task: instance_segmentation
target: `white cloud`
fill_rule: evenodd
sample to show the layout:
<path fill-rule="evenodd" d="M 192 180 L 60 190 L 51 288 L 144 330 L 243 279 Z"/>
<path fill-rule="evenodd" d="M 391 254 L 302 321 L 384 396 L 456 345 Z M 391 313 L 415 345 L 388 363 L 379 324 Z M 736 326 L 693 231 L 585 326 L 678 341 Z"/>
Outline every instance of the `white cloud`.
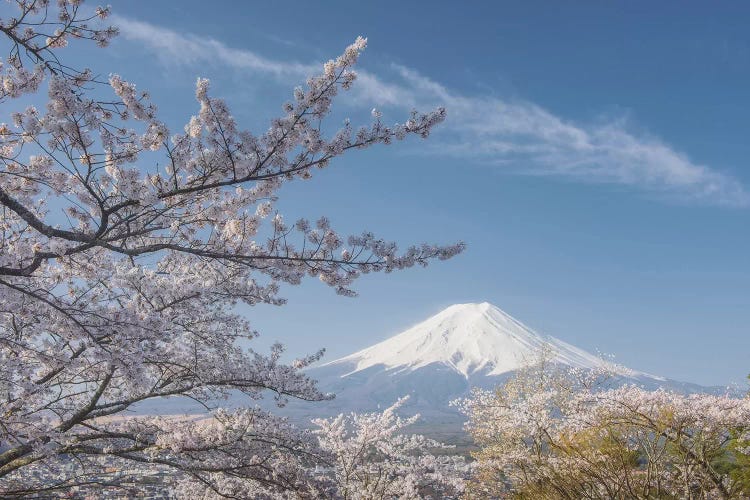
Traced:
<path fill-rule="evenodd" d="M 582 181 L 628 185 L 681 200 L 740 207 L 750 206 L 750 194 L 737 179 L 708 166 L 697 163 L 657 138 L 632 132 L 624 120 L 584 125 L 565 120 L 531 102 L 462 94 L 448 89 L 439 83 L 406 67 L 394 65 L 388 72 L 388 79 L 361 69 L 355 88 L 356 96 L 380 107 L 407 108 L 427 108 L 441 104 L 448 109 L 448 120 L 427 151 L 504 166 L 518 173 L 559 176 L 578 179 Z M 218 40 L 182 33 L 139 21 L 118 17 L 114 20 L 125 38 L 145 45 L 166 62 L 187 65 L 210 62 L 295 83 L 320 70 L 321 64 L 306 64 L 269 59 L 246 49 L 231 48 Z"/>
<path fill-rule="evenodd" d="M 315 65 L 275 61 L 261 56 L 247 50 L 231 48 L 216 39 L 202 37 L 188 33 L 183 34 L 163 27 L 121 16 L 112 16 L 112 23 L 120 28 L 121 34 L 125 39 L 140 43 L 152 50 L 165 63 L 189 65 L 208 62 L 217 63 L 238 69 L 256 71 L 280 77 L 302 77 L 320 69 L 320 65 Z"/>

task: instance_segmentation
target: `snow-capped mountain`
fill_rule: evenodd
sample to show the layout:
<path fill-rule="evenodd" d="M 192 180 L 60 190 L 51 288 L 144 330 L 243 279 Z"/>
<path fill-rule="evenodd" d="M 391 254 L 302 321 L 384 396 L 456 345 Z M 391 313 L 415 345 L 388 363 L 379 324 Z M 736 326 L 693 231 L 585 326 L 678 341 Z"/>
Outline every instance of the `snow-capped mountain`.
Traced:
<path fill-rule="evenodd" d="M 419 411 L 426 420 L 449 422 L 459 418 L 449 404 L 451 400 L 467 394 L 471 387 L 491 388 L 500 384 L 523 366 L 538 360 L 541 354 L 549 362 L 582 369 L 596 369 L 605 366 L 616 375 L 617 383 L 630 382 L 649 388 L 666 387 L 691 392 L 706 390 L 699 386 L 670 380 L 619 366 L 553 337 L 538 333 L 495 306 L 486 302 L 453 305 L 422 322 L 393 337 L 347 356 L 309 369 L 308 374 L 319 381 L 321 389 L 335 393 L 336 399 L 323 403 L 291 404 L 292 412 L 308 415 L 332 414 L 351 411 L 368 411 L 386 407 L 405 394 L 411 396 L 406 411 Z"/>
<path fill-rule="evenodd" d="M 665 387 L 685 392 L 704 392 L 717 390 L 692 384 L 675 381 L 622 367 L 553 337 L 538 333 L 495 306 L 486 302 L 454 305 L 397 335 L 347 356 L 307 369 L 307 375 L 318 381 L 321 390 L 336 394 L 335 400 L 322 402 L 290 401 L 286 409 L 273 409 L 306 425 L 312 417 L 325 417 L 352 411 L 373 411 L 384 408 L 406 395 L 411 397 L 402 410 L 410 415 L 418 411 L 422 416 L 423 432 L 433 433 L 437 427 L 442 433 L 454 434 L 460 431 L 463 417 L 449 405 L 450 401 L 466 395 L 472 387 L 492 388 L 501 384 L 523 366 L 537 361 L 542 354 L 547 362 L 587 370 L 605 367 L 616 375 L 612 383 L 634 383 L 649 389 Z M 151 413 L 189 413 L 200 409 L 188 399 L 179 398 L 161 403 L 159 410 L 146 406 L 141 410 Z M 259 404 L 239 394 L 225 403 L 235 407 Z M 275 406 L 269 398 L 259 402 L 271 408 Z"/>
<path fill-rule="evenodd" d="M 600 358 L 557 339 L 539 334 L 497 307 L 485 302 L 453 305 L 402 333 L 346 357 L 325 364 L 319 368 L 340 366 L 353 368 L 342 376 L 346 377 L 373 367 L 380 367 L 394 376 L 400 373 L 414 371 L 433 364 L 442 365 L 468 379 L 477 375 L 496 376 L 512 372 L 533 361 L 544 351 L 552 362 L 579 368 L 595 369 L 605 362 Z M 625 375 L 649 376 L 629 370 Z"/>

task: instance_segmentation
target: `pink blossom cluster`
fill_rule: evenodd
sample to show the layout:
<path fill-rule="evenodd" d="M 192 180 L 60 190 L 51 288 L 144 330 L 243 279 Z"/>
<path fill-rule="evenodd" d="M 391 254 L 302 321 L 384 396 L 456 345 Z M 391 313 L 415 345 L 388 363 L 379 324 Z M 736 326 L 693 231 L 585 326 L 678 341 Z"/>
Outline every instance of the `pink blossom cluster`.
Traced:
<path fill-rule="evenodd" d="M 352 236 L 339 235 L 326 217 L 289 224 L 275 208 L 280 187 L 296 178 L 306 178 L 344 153 L 417 135 L 424 137 L 446 116 L 442 109 L 422 114 L 416 112 L 404 123 L 386 127 L 378 113 L 371 124 L 353 133 L 349 124 L 329 137 L 321 132 L 320 122 L 328 115 L 337 92 L 350 88 L 357 76 L 352 67 L 366 44 L 362 37 L 294 92 L 294 99 L 264 133 L 256 135 L 239 127 L 224 102 L 210 95 L 208 80 L 198 79 L 196 93 L 199 109 L 179 134 L 160 121 L 148 94 L 117 74 L 100 83 L 88 70 L 73 70 L 60 61 L 58 53 L 73 39 L 92 40 L 103 47 L 118 30 L 91 24 L 108 16 L 106 7 L 86 16 L 80 1 L 18 0 L 19 16 L 0 20 L 9 55 L 0 71 L 0 101 L 35 92 L 47 81 L 47 102 L 12 114 L 12 123 L 0 125 L 0 389 L 0 491 L 10 496 L 3 479 L 22 473 L 28 465 L 55 461 L 58 457 L 106 455 L 125 461 L 154 461 L 199 475 L 212 484 L 220 477 L 256 488 L 299 488 L 291 471 L 286 482 L 259 472 L 268 466 L 266 448 L 275 442 L 274 471 L 295 470 L 305 451 L 304 439 L 266 415 L 256 413 L 216 414 L 216 426 L 195 428 L 192 421 L 141 422 L 139 418 L 128 418 L 129 430 L 111 423 L 138 403 L 165 397 L 187 397 L 211 409 L 235 391 L 256 399 L 271 392 L 282 405 L 288 397 L 319 401 L 328 398 L 300 370 L 322 357 L 322 351 L 287 364 L 281 361 L 281 345 L 268 354 L 255 353 L 240 344 L 257 336 L 248 320 L 236 312 L 237 303 L 283 305 L 280 286 L 300 284 L 304 277 L 316 277 L 342 295 L 353 295 L 352 282 L 365 273 L 398 270 L 457 255 L 464 245 L 416 245 L 399 252 L 397 245 L 367 232 Z M 216 433 L 236 436 L 226 423 L 253 429 L 242 446 L 242 476 L 233 477 L 231 460 L 222 468 L 219 457 L 237 443 L 219 438 Z M 82 478 L 74 474 L 60 478 L 60 489 Z"/>
<path fill-rule="evenodd" d="M 461 457 L 455 456 L 436 457 L 434 451 L 447 446 L 423 436 L 406 434 L 405 429 L 419 419 L 418 414 L 408 418 L 399 417 L 397 412 L 409 398 L 403 397 L 381 412 L 342 415 L 329 419 L 317 419 L 312 422 L 318 427 L 315 432 L 325 453 L 334 479 L 336 497 L 356 500 L 383 498 L 419 499 L 426 498 L 458 498 L 463 491 L 463 481 L 461 475 L 469 469 Z"/>

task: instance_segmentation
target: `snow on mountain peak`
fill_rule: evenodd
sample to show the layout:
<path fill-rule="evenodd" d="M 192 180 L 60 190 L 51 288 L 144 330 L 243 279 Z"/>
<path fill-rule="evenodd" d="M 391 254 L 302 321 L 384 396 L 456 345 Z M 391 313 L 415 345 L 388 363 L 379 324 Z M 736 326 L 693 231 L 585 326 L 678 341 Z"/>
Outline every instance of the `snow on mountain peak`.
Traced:
<path fill-rule="evenodd" d="M 516 370 L 538 358 L 541 352 L 546 351 L 551 361 L 570 366 L 591 369 L 602 366 L 606 362 L 598 357 L 552 337 L 539 334 L 489 302 L 453 305 L 411 328 L 384 341 L 345 357 L 328 363 L 324 366 L 348 364 L 354 367 L 347 375 L 375 366 L 381 365 L 390 371 L 411 371 L 435 363 L 443 364 L 466 377 L 479 372 L 485 375 L 498 375 Z"/>

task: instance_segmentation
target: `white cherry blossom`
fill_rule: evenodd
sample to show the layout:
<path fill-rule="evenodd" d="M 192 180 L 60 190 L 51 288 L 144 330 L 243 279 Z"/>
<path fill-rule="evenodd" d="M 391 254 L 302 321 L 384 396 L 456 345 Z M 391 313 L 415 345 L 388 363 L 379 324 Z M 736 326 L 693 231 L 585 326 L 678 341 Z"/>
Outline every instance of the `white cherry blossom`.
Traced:
<path fill-rule="evenodd" d="M 13 114 L 0 128 L 0 440 L 0 496 L 9 497 L 67 488 L 93 478 L 110 487 L 99 457 L 125 464 L 156 464 L 179 472 L 218 493 L 316 496 L 320 481 L 306 469 L 318 447 L 314 438 L 270 414 L 253 408 L 228 414 L 216 408 L 234 390 L 256 399 L 272 393 L 282 405 L 287 398 L 328 399 L 300 370 L 321 357 L 322 351 L 288 364 L 280 362 L 281 346 L 264 355 L 239 346 L 257 335 L 248 320 L 235 312 L 237 303 L 283 305 L 280 288 L 316 277 L 342 295 L 353 295 L 353 282 L 364 273 L 402 269 L 457 255 L 464 245 L 418 245 L 402 250 L 368 232 L 352 236 L 340 235 L 325 217 L 316 224 L 289 224 L 275 208 L 281 186 L 298 178 L 307 178 L 342 154 L 415 135 L 424 137 L 446 116 L 443 109 L 411 115 L 406 123 L 387 128 L 378 117 L 354 137 L 348 124 L 330 136 L 320 133 L 319 122 L 327 117 L 337 93 L 355 83 L 354 65 L 367 42 L 361 37 L 294 92 L 294 101 L 259 136 L 241 129 L 222 100 L 212 96 L 208 80 L 199 79 L 196 86 L 197 112 L 177 134 L 160 121 L 148 93 L 114 72 L 106 82 L 96 80 L 88 70 L 73 70 L 61 61 L 67 46 L 86 39 L 104 47 L 118 31 L 112 27 L 94 27 L 109 14 L 108 8 L 84 9 L 79 1 L 16 0 L 18 15 L 0 21 L 9 55 L 0 66 L 0 103 L 46 89 L 46 102 Z M 171 396 L 190 397 L 212 411 L 207 422 L 122 416 L 136 403 Z M 57 483 L 44 485 L 28 479 L 28 466 L 56 470 Z M 82 467 L 59 467 L 63 461 Z"/>

